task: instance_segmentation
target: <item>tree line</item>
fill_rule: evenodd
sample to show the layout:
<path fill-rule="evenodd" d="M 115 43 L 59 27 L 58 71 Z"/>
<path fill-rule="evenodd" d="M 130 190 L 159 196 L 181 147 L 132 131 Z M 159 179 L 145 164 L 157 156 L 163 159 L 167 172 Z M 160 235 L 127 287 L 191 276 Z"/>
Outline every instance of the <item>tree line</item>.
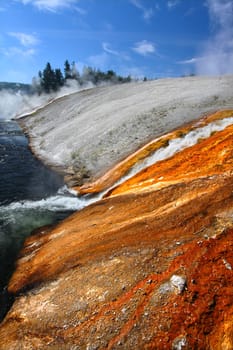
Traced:
<path fill-rule="evenodd" d="M 90 82 L 97 85 L 103 82 L 120 83 L 130 82 L 132 80 L 130 76 L 124 77 L 118 75 L 112 70 L 108 70 L 106 73 L 98 69 L 94 69 L 90 67 L 84 67 L 81 75 L 76 67 L 75 62 L 70 63 L 67 59 L 64 64 L 64 74 L 60 68 L 53 69 L 50 63 L 48 62 L 45 67 L 43 71 L 38 71 L 38 78 L 33 78 L 33 84 L 34 88 L 39 94 L 44 93 L 48 93 L 58 91 L 62 86 L 67 85 L 69 80 L 75 80 L 80 85 Z"/>

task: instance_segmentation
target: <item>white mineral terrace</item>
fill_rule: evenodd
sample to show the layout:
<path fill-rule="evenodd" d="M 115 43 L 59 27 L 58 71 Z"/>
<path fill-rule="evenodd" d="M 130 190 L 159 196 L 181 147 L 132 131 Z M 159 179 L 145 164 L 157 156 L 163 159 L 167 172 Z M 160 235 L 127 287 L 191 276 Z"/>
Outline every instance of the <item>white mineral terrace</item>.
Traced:
<path fill-rule="evenodd" d="M 191 77 L 172 79 L 163 79 L 145 82 L 137 82 L 126 84 L 94 88 L 72 94 L 56 100 L 25 119 L 24 123 L 31 138 L 31 144 L 36 155 L 49 164 L 67 168 L 78 168 L 82 165 L 91 172 L 92 176 L 96 177 L 103 173 L 144 144 L 153 139 L 199 117 L 203 114 L 222 109 L 233 109 L 233 76 L 222 76 L 220 77 Z"/>

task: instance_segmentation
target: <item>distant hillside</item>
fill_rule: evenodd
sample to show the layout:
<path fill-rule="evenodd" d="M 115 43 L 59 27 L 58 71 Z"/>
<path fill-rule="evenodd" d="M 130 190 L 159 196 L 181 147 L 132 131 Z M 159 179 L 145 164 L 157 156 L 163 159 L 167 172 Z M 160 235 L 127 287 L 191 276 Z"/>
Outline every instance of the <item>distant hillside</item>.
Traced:
<path fill-rule="evenodd" d="M 18 92 L 19 91 L 30 94 L 31 92 L 32 94 L 32 86 L 30 84 L 26 84 L 13 82 L 0 82 L 0 91 L 3 90 L 10 90 L 14 92 Z"/>

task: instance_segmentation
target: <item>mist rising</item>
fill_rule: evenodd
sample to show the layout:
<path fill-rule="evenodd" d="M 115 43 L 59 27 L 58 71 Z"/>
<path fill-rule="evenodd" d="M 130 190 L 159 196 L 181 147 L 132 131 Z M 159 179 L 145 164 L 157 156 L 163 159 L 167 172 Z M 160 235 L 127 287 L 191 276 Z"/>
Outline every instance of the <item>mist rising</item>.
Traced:
<path fill-rule="evenodd" d="M 67 84 L 60 89 L 59 91 L 48 94 L 44 94 L 38 95 L 37 93 L 33 94 L 28 94 L 19 90 L 20 91 L 6 90 L 0 90 L 0 119 L 6 120 L 10 120 L 14 118 L 18 118 L 23 115 L 28 114 L 48 103 L 52 100 L 60 97 L 66 95 L 82 90 L 93 87 L 93 83 L 87 83 L 81 86 L 77 82 L 73 80 L 69 80 Z"/>
<path fill-rule="evenodd" d="M 233 74 L 233 4 L 232 0 L 207 0 L 206 5 L 207 5 L 210 19 L 212 36 L 209 40 L 205 43 L 200 56 L 196 61 L 196 73 L 199 75 L 205 74 L 210 75 L 214 75 Z"/>

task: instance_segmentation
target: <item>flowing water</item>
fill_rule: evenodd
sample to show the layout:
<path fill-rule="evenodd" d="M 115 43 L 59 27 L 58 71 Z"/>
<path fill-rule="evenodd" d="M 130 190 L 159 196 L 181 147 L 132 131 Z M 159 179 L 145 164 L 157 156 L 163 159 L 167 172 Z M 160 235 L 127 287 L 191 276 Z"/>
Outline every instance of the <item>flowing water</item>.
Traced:
<path fill-rule="evenodd" d="M 206 125 L 202 127 L 196 128 L 188 133 L 184 136 L 169 140 L 168 144 L 164 147 L 159 148 L 159 149 L 152 153 L 147 157 L 138 162 L 130 168 L 126 175 L 125 175 L 114 184 L 111 189 L 129 179 L 142 170 L 162 160 L 167 159 L 186 148 L 190 147 L 194 145 L 199 142 L 199 140 L 205 139 L 209 137 L 214 133 L 223 130 L 228 126 L 233 124 L 233 116 L 221 120 L 217 120 Z M 106 192 L 110 191 L 108 189 Z"/>
<path fill-rule="evenodd" d="M 48 169 L 40 162 L 33 157 L 28 147 L 28 142 L 17 123 L 12 121 L 4 121 L 0 119 L 0 321 L 9 307 L 11 302 L 5 287 L 14 268 L 14 263 L 25 239 L 35 229 L 42 226 L 56 223 L 66 217 L 74 211 L 81 209 L 85 206 L 101 198 L 102 194 L 98 194 L 93 197 L 78 197 L 66 188 L 61 177 Z M 209 137 L 214 132 L 222 130 L 229 125 L 233 124 L 233 116 L 222 120 L 211 123 L 201 128 L 198 128 L 190 132 L 184 137 L 171 140 L 166 147 L 159 149 L 146 159 L 132 167 L 128 174 L 118 181 L 114 186 L 124 181 L 146 167 L 160 160 L 168 158 L 183 149 L 192 146 L 200 139 Z"/>
<path fill-rule="evenodd" d="M 5 287 L 14 269 L 14 263 L 25 239 L 35 229 L 42 226 L 56 223 L 83 206 L 82 202 L 64 186 L 62 177 L 48 169 L 40 162 L 33 157 L 28 147 L 28 141 L 15 121 L 5 121 L 0 119 L 0 320 L 7 308 L 9 300 L 7 296 Z"/>

